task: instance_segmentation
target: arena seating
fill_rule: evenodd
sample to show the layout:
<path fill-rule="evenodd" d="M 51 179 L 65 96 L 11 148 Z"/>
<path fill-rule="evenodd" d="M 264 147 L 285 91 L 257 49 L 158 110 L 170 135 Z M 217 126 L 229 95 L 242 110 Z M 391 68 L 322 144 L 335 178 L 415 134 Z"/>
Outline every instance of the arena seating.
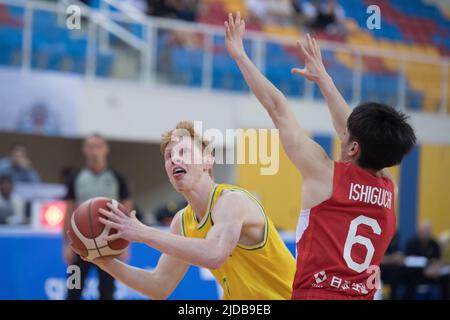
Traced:
<path fill-rule="evenodd" d="M 417 0 L 409 0 L 407 7 L 402 0 L 387 1 L 379 0 L 341 0 L 346 13 L 348 33 L 346 37 L 332 39 L 354 45 L 373 47 L 397 51 L 400 58 L 404 52 L 430 55 L 437 58 L 450 55 L 450 21 L 448 17 L 448 8 L 445 4 L 433 5 L 433 1 Z M 37 11 L 33 17 L 33 44 L 32 67 L 39 69 L 59 70 L 81 74 L 85 71 L 86 63 L 87 37 L 83 31 L 70 31 L 59 24 L 55 15 L 49 12 Z M 440 109 L 442 69 L 438 66 L 432 66 L 419 63 L 408 63 L 406 70 L 406 106 L 415 110 L 434 111 Z M 366 100 L 379 100 L 396 105 L 398 100 L 397 93 L 401 69 L 400 59 L 362 58 L 363 72 L 362 96 Z M 203 48 L 200 42 L 197 47 L 186 46 L 181 43 L 173 44 L 165 38 L 169 35 L 162 34 L 158 41 L 158 54 L 168 54 L 171 64 L 168 76 L 171 81 L 181 85 L 201 86 Z M 266 48 L 265 70 L 267 75 L 282 91 L 291 96 L 301 96 L 304 92 L 304 80 L 290 75 L 290 68 L 300 64 L 294 48 L 284 47 L 270 42 Z M 0 6 L 0 65 L 19 66 L 21 59 L 23 8 Z M 214 40 L 214 56 L 212 85 L 214 89 L 241 91 L 248 90 L 237 67 L 225 52 L 223 38 Z M 328 52 L 324 60 L 346 99 L 352 99 L 352 79 L 356 64 L 356 59 L 344 53 L 334 53 Z M 217 25 L 222 25 L 227 12 L 241 11 L 244 16 L 248 14 L 244 0 L 204 0 L 203 9 L 199 17 L 199 22 Z M 300 37 L 304 32 L 293 26 L 281 26 L 269 24 L 250 23 L 247 28 L 277 35 Z M 112 51 L 96 55 L 98 66 L 96 71 L 98 76 L 112 76 L 115 56 Z M 366 26 L 367 15 L 366 8 L 372 4 L 378 5 L 382 12 L 382 29 L 368 30 Z M 142 26 L 128 24 L 127 28 L 137 36 L 142 37 Z M 313 93 L 314 98 L 322 98 L 316 86 Z M 319 32 L 316 37 L 328 40 L 327 34 Z"/>

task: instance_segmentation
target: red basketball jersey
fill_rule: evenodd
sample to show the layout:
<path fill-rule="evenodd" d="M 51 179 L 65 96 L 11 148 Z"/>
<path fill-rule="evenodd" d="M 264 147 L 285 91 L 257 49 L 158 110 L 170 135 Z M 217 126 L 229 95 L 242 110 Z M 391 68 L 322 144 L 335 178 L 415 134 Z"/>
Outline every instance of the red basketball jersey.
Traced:
<path fill-rule="evenodd" d="M 379 272 L 378 266 L 394 235 L 396 228 L 396 220 L 394 208 L 394 184 L 390 179 L 376 176 L 358 166 L 348 163 L 334 162 L 333 191 L 331 198 L 310 209 L 303 209 L 299 221 L 297 229 L 297 269 L 294 281 L 292 299 L 372 299 L 376 291 L 375 278 Z"/>

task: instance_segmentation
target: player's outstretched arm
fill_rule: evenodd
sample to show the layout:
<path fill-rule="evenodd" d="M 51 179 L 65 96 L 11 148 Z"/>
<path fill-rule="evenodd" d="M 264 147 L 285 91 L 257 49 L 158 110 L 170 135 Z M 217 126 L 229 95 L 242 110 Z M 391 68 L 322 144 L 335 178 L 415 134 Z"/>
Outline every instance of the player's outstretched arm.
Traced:
<path fill-rule="evenodd" d="M 275 125 L 279 130 L 282 143 L 285 150 L 290 159 L 299 170 L 304 178 L 313 180 L 322 178 L 324 174 L 332 165 L 330 160 L 322 148 L 307 135 L 300 126 L 297 121 L 293 110 L 289 107 L 288 102 L 284 94 L 273 85 L 255 66 L 245 52 L 243 44 L 243 36 L 245 29 L 245 23 L 241 18 L 238 12 L 235 19 L 231 13 L 225 23 L 226 45 L 228 52 L 238 65 L 247 83 L 254 94 L 259 101 L 267 111 Z"/>
<path fill-rule="evenodd" d="M 347 127 L 347 121 L 351 112 L 350 108 L 334 83 L 333 79 L 328 74 L 324 66 L 320 48 L 315 39 L 308 34 L 307 35 L 305 43 L 299 41 L 297 42 L 299 55 L 304 63 L 304 68 L 293 68 L 292 73 L 300 75 L 311 81 L 315 82 L 319 87 L 325 99 L 331 115 L 334 128 L 340 139 L 343 140 Z M 387 169 L 383 169 L 381 173 L 393 181 L 397 191 L 397 186 L 393 177 Z"/>
<path fill-rule="evenodd" d="M 160 258 L 156 267 L 153 271 L 149 271 L 131 266 L 119 260 L 106 257 L 104 258 L 96 259 L 92 262 L 96 264 L 103 270 L 109 273 L 116 279 L 137 291 L 153 299 L 159 300 L 168 298 L 177 286 L 179 282 L 184 276 L 189 266 L 188 264 L 176 258 L 163 253 Z M 173 220 L 170 231 L 174 234 L 180 234 L 180 218 L 178 213 Z"/>
<path fill-rule="evenodd" d="M 304 64 L 304 68 L 293 68 L 292 73 L 303 76 L 307 79 L 316 83 L 319 87 L 325 99 L 329 109 L 334 127 L 340 139 L 342 140 L 347 126 L 347 120 L 351 112 L 348 105 L 342 96 L 324 67 L 320 48 L 315 39 L 308 34 L 307 35 L 305 43 L 297 41 L 299 55 Z"/>
<path fill-rule="evenodd" d="M 217 203 L 214 210 L 214 215 L 217 210 L 226 212 L 226 214 L 218 214 L 227 218 L 214 220 L 214 224 L 205 239 L 197 238 L 190 238 L 178 234 L 168 233 L 145 225 L 139 222 L 133 214 L 129 217 L 119 209 L 109 205 L 111 212 L 100 208 L 99 212 L 109 219 L 100 218 L 101 222 L 117 230 L 117 233 L 108 236 L 104 239 L 110 241 L 121 238 L 134 242 L 142 242 L 157 250 L 187 263 L 211 269 L 216 269 L 226 260 L 237 244 L 239 239 L 243 222 L 243 206 L 241 198 L 237 195 L 231 194 L 222 196 Z M 181 227 L 181 223 L 178 219 L 178 231 Z M 222 203 L 226 202 L 226 208 Z"/>

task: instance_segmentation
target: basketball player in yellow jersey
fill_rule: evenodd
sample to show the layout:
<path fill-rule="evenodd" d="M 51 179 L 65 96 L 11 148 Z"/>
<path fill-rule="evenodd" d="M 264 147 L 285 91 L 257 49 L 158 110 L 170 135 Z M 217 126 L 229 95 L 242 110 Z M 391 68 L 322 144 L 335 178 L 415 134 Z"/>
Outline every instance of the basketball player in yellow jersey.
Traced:
<path fill-rule="evenodd" d="M 98 266 L 126 285 L 154 299 L 164 299 L 169 296 L 186 273 L 189 265 L 195 265 L 209 269 L 223 288 L 223 299 L 291 299 L 291 287 L 296 267 L 294 259 L 259 202 L 247 191 L 236 186 L 215 183 L 210 175 L 214 161 L 213 153 L 208 150 L 208 142 L 194 132 L 193 124 L 189 122 L 180 122 L 176 128 L 163 136 L 161 148 L 165 161 L 165 168 L 170 181 L 174 188 L 185 197 L 189 205 L 175 215 L 171 225 L 171 234 L 145 225 L 137 220 L 134 213 L 129 217 L 119 210 L 110 207 L 111 211 L 99 210 L 106 218 L 100 218 L 101 222 L 117 230 L 116 234 L 106 237 L 107 241 L 122 238 L 132 242 L 144 243 L 162 253 L 156 268 L 152 272 L 132 267 L 117 259 L 105 258 L 93 260 Z M 203 161 L 193 161 L 199 158 Z"/>

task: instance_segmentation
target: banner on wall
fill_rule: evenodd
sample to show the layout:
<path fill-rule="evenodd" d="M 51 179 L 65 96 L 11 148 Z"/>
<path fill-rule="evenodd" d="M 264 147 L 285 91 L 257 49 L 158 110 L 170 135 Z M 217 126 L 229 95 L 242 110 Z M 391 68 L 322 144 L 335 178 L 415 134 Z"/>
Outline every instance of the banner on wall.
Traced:
<path fill-rule="evenodd" d="M 10 231 L 0 232 L 0 246 L 3 250 L 0 266 L 0 300 L 19 299 L 60 300 L 66 297 L 66 278 L 69 273 L 62 259 L 62 239 L 60 233 L 14 232 Z M 220 285 L 216 282 L 212 274 L 207 269 L 191 266 L 169 299 L 204 299 L 213 300 L 220 299 L 222 292 Z M 143 244 L 132 244 L 129 264 L 141 268 L 152 270 L 156 266 L 161 253 Z M 98 282 L 95 268 L 93 268 L 88 276 L 83 293 L 83 299 L 98 299 Z M 146 299 L 146 297 L 132 289 L 116 281 L 115 299 Z M 295 249 L 295 242 L 289 238 L 285 243 L 292 253 Z"/>
<path fill-rule="evenodd" d="M 79 76 L 48 72 L 41 72 L 23 73 L 19 70 L 0 69 L 0 131 L 17 132 L 31 134 L 39 134 L 55 136 L 76 136 L 78 133 L 78 123 L 77 119 L 81 90 L 82 80 Z"/>

